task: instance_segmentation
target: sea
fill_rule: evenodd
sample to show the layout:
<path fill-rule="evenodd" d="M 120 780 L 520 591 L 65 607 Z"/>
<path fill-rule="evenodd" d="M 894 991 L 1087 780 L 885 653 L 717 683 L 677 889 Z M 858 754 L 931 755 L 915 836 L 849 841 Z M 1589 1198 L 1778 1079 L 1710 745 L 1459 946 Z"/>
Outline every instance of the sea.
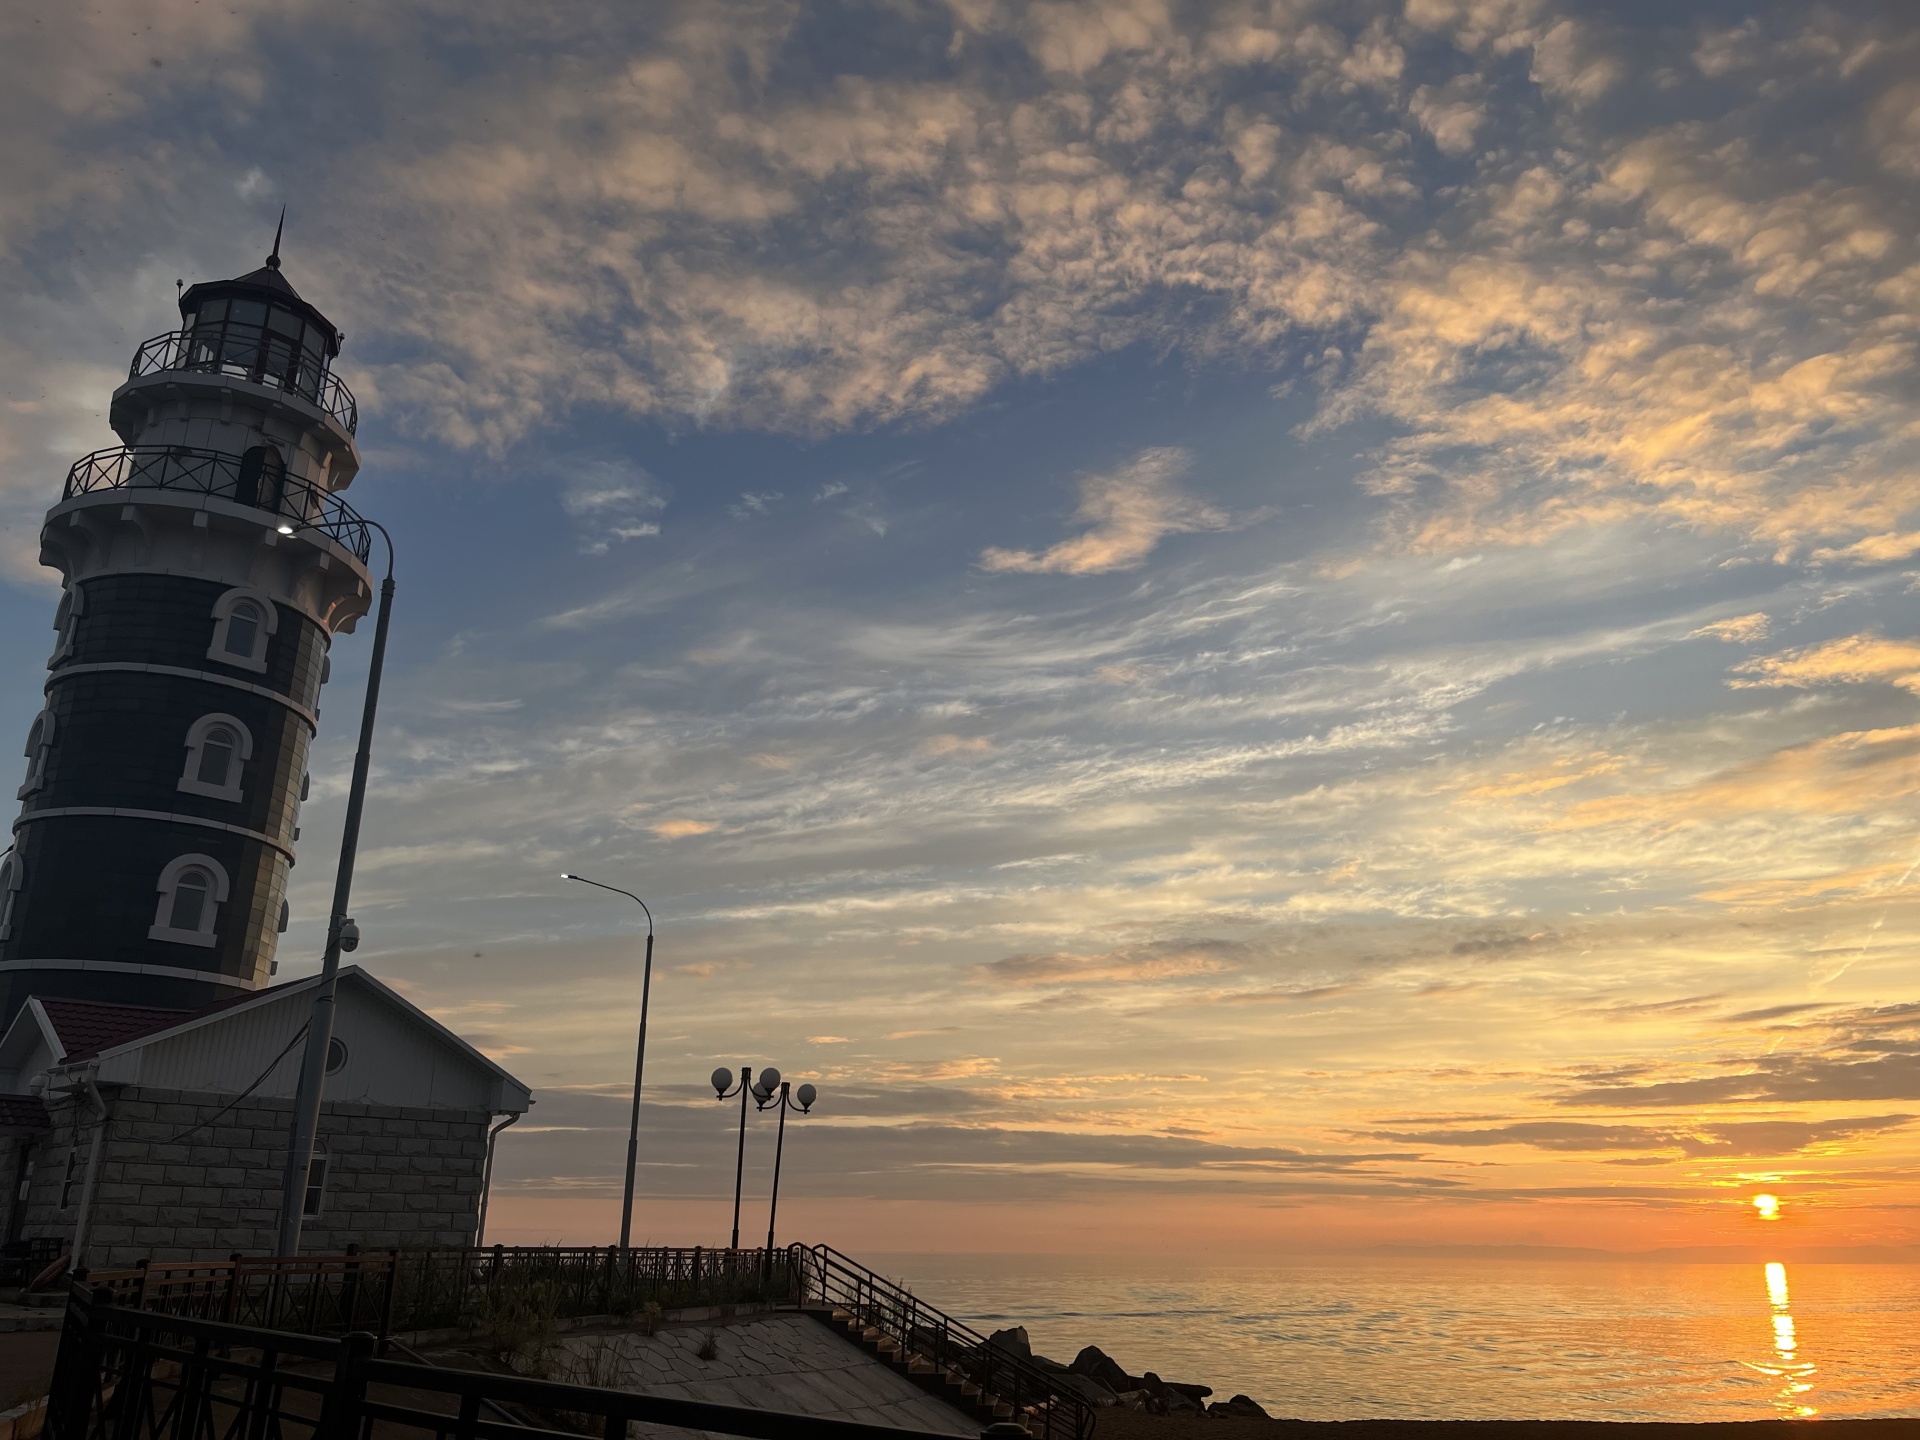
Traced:
<path fill-rule="evenodd" d="M 1920 1417 L 1920 1264 L 1680 1263 L 1329 1256 L 1320 1261 L 1228 1265 L 1120 1258 L 1011 1255 L 892 1255 L 874 1266 L 938 1308 L 984 1331 L 1023 1325 L 1036 1352 L 1066 1363 L 1085 1345 L 1097 1345 L 1131 1373 L 1212 1385 L 1216 1399 L 1248 1394 L 1275 1416 L 1322 1420 L 1376 1418 L 1715 1421 L 1777 1418 Z"/>

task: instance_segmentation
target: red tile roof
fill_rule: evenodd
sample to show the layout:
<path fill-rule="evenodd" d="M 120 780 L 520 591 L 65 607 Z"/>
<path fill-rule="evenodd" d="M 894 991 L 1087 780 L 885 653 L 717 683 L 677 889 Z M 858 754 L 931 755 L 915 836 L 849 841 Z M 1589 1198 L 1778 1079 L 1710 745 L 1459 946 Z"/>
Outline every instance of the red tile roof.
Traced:
<path fill-rule="evenodd" d="M 13 1136 L 44 1131 L 51 1127 L 45 1104 L 41 1096 L 22 1094 L 0 1094 L 0 1135 Z"/>
<path fill-rule="evenodd" d="M 193 1011 L 132 1006 L 84 1000 L 41 996 L 37 997 L 65 1051 L 67 1062 L 83 1058 L 131 1039 L 176 1025 L 190 1017 Z"/>

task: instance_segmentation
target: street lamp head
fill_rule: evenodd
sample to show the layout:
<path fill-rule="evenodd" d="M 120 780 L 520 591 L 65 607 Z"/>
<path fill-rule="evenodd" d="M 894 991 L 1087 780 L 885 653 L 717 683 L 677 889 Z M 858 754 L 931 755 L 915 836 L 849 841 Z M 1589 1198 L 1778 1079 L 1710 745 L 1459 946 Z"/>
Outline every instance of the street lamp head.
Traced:
<path fill-rule="evenodd" d="M 725 1098 L 733 1079 L 731 1070 L 724 1067 L 714 1069 L 710 1077 L 710 1081 L 716 1092 L 717 1098 Z"/>
<path fill-rule="evenodd" d="M 804 1112 L 809 1110 L 817 1097 L 817 1090 L 810 1082 L 801 1085 L 795 1093 L 795 1097 Z"/>
<path fill-rule="evenodd" d="M 560 877 L 565 880 L 576 878 L 568 872 L 561 872 Z"/>
<path fill-rule="evenodd" d="M 778 1088 L 781 1078 L 780 1072 L 775 1068 L 770 1066 L 763 1069 L 757 1082 L 756 1089 L 766 1095 L 770 1095 Z"/>

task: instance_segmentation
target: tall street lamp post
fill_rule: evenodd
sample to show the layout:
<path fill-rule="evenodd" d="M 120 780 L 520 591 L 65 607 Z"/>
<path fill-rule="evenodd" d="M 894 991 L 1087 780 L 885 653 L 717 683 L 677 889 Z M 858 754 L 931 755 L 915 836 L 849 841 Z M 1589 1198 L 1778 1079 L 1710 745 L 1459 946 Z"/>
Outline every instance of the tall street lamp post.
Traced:
<path fill-rule="evenodd" d="M 736 1165 L 736 1179 L 730 1249 L 737 1250 L 739 1246 L 739 1224 L 744 1163 L 744 1144 L 749 1093 L 755 1090 L 751 1066 L 743 1066 L 736 1088 L 731 1070 L 725 1067 L 715 1068 L 710 1077 L 718 1101 L 723 1101 L 738 1093 L 741 1103 Z M 778 1084 L 778 1071 L 769 1067 L 763 1074 L 772 1077 L 773 1083 Z"/>
<path fill-rule="evenodd" d="M 795 1108 L 802 1114 L 808 1114 L 817 1097 L 817 1089 L 810 1083 L 804 1083 L 790 1093 L 790 1083 L 779 1079 L 777 1096 L 769 1094 L 768 1076 L 778 1079 L 778 1071 L 770 1068 L 762 1074 L 756 1093 L 759 1109 L 763 1110 L 777 1105 L 779 1110 L 775 1163 L 772 1181 L 766 1254 L 766 1266 L 771 1267 L 774 1242 L 779 1182 L 784 1141 L 784 1125 L 787 1112 Z"/>
<path fill-rule="evenodd" d="M 643 972 L 643 986 L 630 1117 L 619 1244 L 623 1252 L 630 1248 L 638 1137 L 650 994 L 651 967 L 654 945 L 654 925 L 650 909 L 640 897 L 624 890 L 563 871 L 562 878 L 625 896 L 640 905 L 647 918 L 647 931 Z"/>
<path fill-rule="evenodd" d="M 320 985 L 315 991 L 292 1118 L 279 1220 L 278 1253 L 285 1257 L 299 1254 L 301 1226 L 329 1050 L 331 1046 L 340 954 L 358 947 L 359 931 L 347 914 L 370 764 L 370 749 L 383 670 L 394 589 L 394 552 L 390 534 L 375 521 L 364 521 L 384 538 L 388 552 L 387 572 L 381 586 L 374 640 L 326 939 Z"/>

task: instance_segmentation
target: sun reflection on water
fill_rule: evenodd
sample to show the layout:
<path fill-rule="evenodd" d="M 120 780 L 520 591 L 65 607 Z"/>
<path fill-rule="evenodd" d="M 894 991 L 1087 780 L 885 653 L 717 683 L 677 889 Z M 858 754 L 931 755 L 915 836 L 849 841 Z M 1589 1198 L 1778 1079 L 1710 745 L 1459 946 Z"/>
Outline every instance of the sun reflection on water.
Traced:
<path fill-rule="evenodd" d="M 1771 1311 L 1773 1354 L 1771 1362 L 1753 1364 L 1752 1368 L 1779 1381 L 1779 1387 L 1774 1394 L 1774 1408 L 1783 1418 L 1811 1418 L 1819 1412 L 1808 1402 L 1813 1388 L 1812 1378 L 1816 1370 L 1814 1364 L 1800 1359 L 1797 1333 L 1790 1307 L 1790 1294 L 1785 1266 L 1777 1261 L 1764 1266 L 1765 1283 Z"/>

